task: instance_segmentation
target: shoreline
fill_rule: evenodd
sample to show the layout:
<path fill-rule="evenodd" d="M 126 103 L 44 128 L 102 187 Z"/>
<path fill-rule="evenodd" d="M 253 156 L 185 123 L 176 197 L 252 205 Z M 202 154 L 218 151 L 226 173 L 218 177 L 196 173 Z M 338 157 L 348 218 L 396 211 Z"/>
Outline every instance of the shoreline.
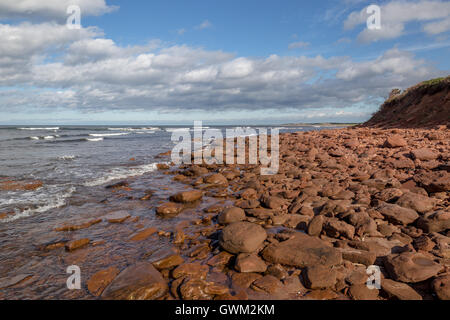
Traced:
<path fill-rule="evenodd" d="M 59 239 L 48 242 L 38 250 L 57 259 L 85 264 L 93 254 L 102 253 L 106 258 L 99 264 L 92 262 L 88 269 L 82 295 L 76 294 L 71 298 L 110 299 L 214 299 L 223 300 L 288 299 L 292 300 L 351 299 L 359 300 L 386 299 L 442 299 L 448 295 L 450 271 L 450 237 L 449 190 L 450 130 L 392 129 L 342 128 L 280 134 L 280 171 L 274 176 L 261 176 L 258 165 L 204 165 L 158 166 L 158 176 L 143 176 L 120 181 L 108 187 L 112 196 L 133 202 L 122 207 L 142 206 L 142 216 L 113 210 L 108 200 L 104 206 L 104 214 L 86 215 L 59 227 Z M 382 274 L 381 289 L 369 290 L 366 286 L 367 266 L 378 265 Z M 4 290 L 4 298 L 14 293 L 31 280 L 25 276 Z M 119 263 L 109 256 L 117 247 L 130 257 Z M 164 163 L 170 155 L 169 151 L 157 157 Z M 107 238 L 114 229 L 114 243 Z M 145 192 L 136 190 L 135 183 L 141 186 Z M 155 221 L 161 226 L 155 229 Z"/>
<path fill-rule="evenodd" d="M 436 295 L 441 298 L 448 294 L 449 286 L 440 287 L 440 283 L 447 283 L 450 276 L 450 249 L 449 178 L 448 169 L 450 133 L 448 129 L 438 130 L 418 130 L 353 128 L 280 134 L 280 172 L 273 176 L 259 176 L 258 166 L 218 165 L 181 165 L 173 179 L 186 185 L 188 190 L 174 195 L 155 210 L 161 215 L 177 214 L 185 204 L 191 203 L 195 206 L 205 198 L 225 199 L 203 210 L 206 237 L 186 252 L 168 256 L 152 263 L 168 281 L 167 290 L 174 299 L 346 299 L 365 300 L 388 299 L 429 299 Z M 366 286 L 367 268 L 372 265 L 378 265 L 382 273 L 381 289 L 369 290 Z M 180 229 L 174 236 L 174 243 L 185 243 Z M 118 289 L 119 298 L 126 299 L 128 293 Z M 447 165 L 447 170 L 431 171 Z M 423 137 L 427 141 L 419 142 L 416 137 Z M 160 295 L 146 298 L 163 298 L 164 294 Z M 132 265 L 127 272 L 136 272 Z M 160 265 L 171 266 L 161 270 Z"/>

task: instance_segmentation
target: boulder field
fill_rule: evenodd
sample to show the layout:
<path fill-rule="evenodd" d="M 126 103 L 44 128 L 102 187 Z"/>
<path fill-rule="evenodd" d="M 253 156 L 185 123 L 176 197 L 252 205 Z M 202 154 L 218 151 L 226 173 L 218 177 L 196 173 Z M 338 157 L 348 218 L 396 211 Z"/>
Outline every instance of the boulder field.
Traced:
<path fill-rule="evenodd" d="M 352 128 L 280 134 L 280 167 L 276 175 L 261 176 L 259 165 L 226 165 L 208 164 L 172 166 L 166 173 L 185 186 L 185 191 L 173 194 L 155 208 L 156 219 L 172 219 L 186 210 L 197 210 L 200 217 L 181 225 L 169 238 L 174 249 L 154 255 L 144 261 L 139 261 L 123 270 L 107 269 L 96 274 L 90 284 L 93 295 L 106 299 L 265 299 L 416 300 L 449 299 L 450 293 L 450 165 L 450 130 L 443 126 L 433 129 L 392 129 Z M 380 271 L 380 288 L 367 288 L 368 266 L 377 266 Z M 108 217 L 113 222 L 128 218 L 122 211 Z M 131 239 L 143 241 L 156 230 L 149 230 Z M 189 224 L 199 227 L 194 235 L 190 234 Z M 207 200 L 208 206 L 201 206 Z"/>

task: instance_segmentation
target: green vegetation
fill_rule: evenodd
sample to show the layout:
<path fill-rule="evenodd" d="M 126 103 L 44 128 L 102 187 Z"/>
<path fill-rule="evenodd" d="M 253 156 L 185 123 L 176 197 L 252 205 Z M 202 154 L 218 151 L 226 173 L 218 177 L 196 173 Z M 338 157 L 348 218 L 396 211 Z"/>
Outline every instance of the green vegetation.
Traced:
<path fill-rule="evenodd" d="M 441 78 L 437 78 L 422 82 L 421 85 L 428 86 L 430 86 L 435 85 L 440 83 L 447 78 L 439 77 Z"/>

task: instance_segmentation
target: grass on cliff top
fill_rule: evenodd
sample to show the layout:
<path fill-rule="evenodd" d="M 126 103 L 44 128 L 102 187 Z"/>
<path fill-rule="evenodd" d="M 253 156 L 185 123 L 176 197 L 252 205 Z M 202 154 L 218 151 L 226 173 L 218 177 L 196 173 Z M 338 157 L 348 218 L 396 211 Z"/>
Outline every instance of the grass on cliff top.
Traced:
<path fill-rule="evenodd" d="M 384 104 L 399 100 L 406 96 L 409 93 L 420 88 L 431 87 L 439 84 L 445 82 L 450 82 L 450 76 L 446 76 L 448 77 L 443 77 L 432 79 L 426 81 L 420 82 L 420 83 L 405 90 L 399 94 L 394 96 L 387 99 Z"/>
<path fill-rule="evenodd" d="M 419 84 L 422 86 L 431 86 L 436 85 L 442 82 L 448 78 L 441 77 L 439 78 L 432 79 L 430 80 L 424 81 L 421 83 Z"/>

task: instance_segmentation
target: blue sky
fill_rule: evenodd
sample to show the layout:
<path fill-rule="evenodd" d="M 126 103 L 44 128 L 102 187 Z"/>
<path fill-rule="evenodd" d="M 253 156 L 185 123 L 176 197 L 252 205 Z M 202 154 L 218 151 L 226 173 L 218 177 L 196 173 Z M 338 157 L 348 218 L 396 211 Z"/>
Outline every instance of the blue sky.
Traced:
<path fill-rule="evenodd" d="M 177 123 L 197 120 L 218 123 L 355 122 L 367 120 L 394 87 L 404 89 L 420 81 L 449 74 L 450 66 L 450 3 L 446 1 L 363 1 L 359 0 L 307 1 L 232 0 L 214 1 L 154 1 L 54 0 L 42 1 L 2 0 L 0 4 L 0 39 L 2 43 L 0 65 L 0 124 L 31 123 L 77 124 L 82 123 Z M 80 5 L 82 30 L 69 30 L 65 25 L 67 5 L 74 3 Z M 367 30 L 365 9 L 373 3 L 381 7 L 381 30 Z"/>

